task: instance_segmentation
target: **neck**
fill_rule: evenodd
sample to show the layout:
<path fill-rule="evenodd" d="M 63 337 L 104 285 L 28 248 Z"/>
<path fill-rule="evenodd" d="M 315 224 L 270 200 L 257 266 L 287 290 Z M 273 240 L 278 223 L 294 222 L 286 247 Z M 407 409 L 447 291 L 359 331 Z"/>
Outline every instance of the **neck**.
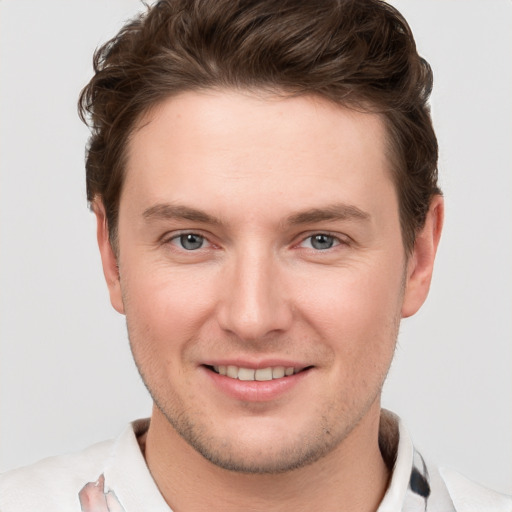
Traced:
<path fill-rule="evenodd" d="M 157 408 L 154 409 L 146 440 L 146 459 L 149 468 L 163 496 L 174 512 L 197 512 L 208 510 L 238 511 L 242 508 L 249 512 L 274 511 L 338 510 L 344 512 L 359 511 L 375 511 L 383 497 L 389 480 L 389 472 L 383 460 L 378 446 L 379 404 L 375 404 L 376 411 L 370 411 L 336 449 L 316 462 L 293 471 L 277 474 L 248 474 L 232 472 L 215 466 L 192 448 L 177 434 Z"/>

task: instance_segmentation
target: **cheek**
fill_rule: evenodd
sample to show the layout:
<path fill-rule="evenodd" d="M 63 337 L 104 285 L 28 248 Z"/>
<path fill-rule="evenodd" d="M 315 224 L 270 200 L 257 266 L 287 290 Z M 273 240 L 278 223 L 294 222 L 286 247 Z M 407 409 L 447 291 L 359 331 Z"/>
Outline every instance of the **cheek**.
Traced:
<path fill-rule="evenodd" d="M 372 268 L 346 269 L 338 269 L 319 275 L 307 286 L 308 292 L 301 295 L 301 311 L 310 324 L 315 326 L 323 338 L 329 340 L 336 350 L 345 352 L 353 357 L 367 357 L 375 359 L 393 351 L 399 322 L 402 298 L 402 268 L 395 266 L 383 266 L 387 271 L 381 271 L 377 265 Z"/>
<path fill-rule="evenodd" d="M 130 274 L 129 278 L 124 279 L 121 272 L 121 284 L 129 331 L 134 339 L 151 340 L 154 349 L 167 349 L 171 347 L 175 351 L 185 341 L 197 336 L 197 328 L 208 317 L 212 303 L 212 276 L 204 273 L 162 268 L 151 266 L 151 272 L 134 274 Z"/>

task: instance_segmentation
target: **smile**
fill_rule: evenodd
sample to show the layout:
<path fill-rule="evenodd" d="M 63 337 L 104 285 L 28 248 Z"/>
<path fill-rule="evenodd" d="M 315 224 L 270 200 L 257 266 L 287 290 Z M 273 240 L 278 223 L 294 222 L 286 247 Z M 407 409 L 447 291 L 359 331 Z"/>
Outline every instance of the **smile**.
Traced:
<path fill-rule="evenodd" d="M 275 379 L 279 379 L 293 375 L 301 371 L 302 370 L 291 367 L 277 366 L 257 369 L 240 367 L 232 365 L 209 366 L 209 368 L 219 374 L 233 379 L 237 379 L 243 381 L 270 381 Z"/>

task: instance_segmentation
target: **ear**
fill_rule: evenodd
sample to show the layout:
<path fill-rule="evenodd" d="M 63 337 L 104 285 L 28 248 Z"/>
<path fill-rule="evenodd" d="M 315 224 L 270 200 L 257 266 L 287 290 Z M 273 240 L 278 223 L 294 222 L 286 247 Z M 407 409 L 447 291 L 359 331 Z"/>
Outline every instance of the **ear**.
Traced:
<path fill-rule="evenodd" d="M 108 288 L 112 305 L 119 313 L 124 314 L 124 307 L 120 284 L 119 270 L 116 256 L 112 247 L 110 240 L 107 220 L 104 205 L 100 200 L 95 200 L 92 206 L 92 208 L 96 216 L 97 226 L 97 239 L 102 262 L 103 271 Z"/>
<path fill-rule="evenodd" d="M 441 234 L 444 217 L 444 201 L 441 195 L 436 195 L 432 200 L 427 214 L 425 224 L 421 231 L 417 234 L 412 253 L 409 257 L 407 267 L 406 283 L 403 303 L 402 308 L 402 317 L 405 318 L 414 315 L 420 308 L 426 299 L 429 291 L 436 252 L 438 247 Z"/>

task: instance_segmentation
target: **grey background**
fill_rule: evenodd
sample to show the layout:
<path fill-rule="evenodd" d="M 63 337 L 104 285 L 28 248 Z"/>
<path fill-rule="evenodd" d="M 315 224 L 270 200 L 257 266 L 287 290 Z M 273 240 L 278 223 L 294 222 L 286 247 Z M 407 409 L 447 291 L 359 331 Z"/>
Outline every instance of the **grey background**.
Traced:
<path fill-rule="evenodd" d="M 137 0 L 0 0 L 0 471 L 50 455 L 70 451 L 118 434 L 127 422 L 150 413 L 150 400 L 141 383 L 129 352 L 123 319 L 110 306 L 95 243 L 94 220 L 86 208 L 83 159 L 87 130 L 78 120 L 75 107 L 78 92 L 91 75 L 90 61 L 94 48 L 116 32 L 121 22 L 141 7 Z M 435 72 L 433 115 L 441 150 L 440 169 L 447 207 L 445 230 L 439 253 L 431 295 L 420 314 L 402 323 L 397 355 L 385 388 L 383 404 L 402 415 L 416 443 L 428 457 L 501 491 L 512 493 L 512 200 L 512 30 L 512 5 L 510 1 L 405 0 L 395 3 L 411 23 L 420 52 L 431 62 Z"/>

